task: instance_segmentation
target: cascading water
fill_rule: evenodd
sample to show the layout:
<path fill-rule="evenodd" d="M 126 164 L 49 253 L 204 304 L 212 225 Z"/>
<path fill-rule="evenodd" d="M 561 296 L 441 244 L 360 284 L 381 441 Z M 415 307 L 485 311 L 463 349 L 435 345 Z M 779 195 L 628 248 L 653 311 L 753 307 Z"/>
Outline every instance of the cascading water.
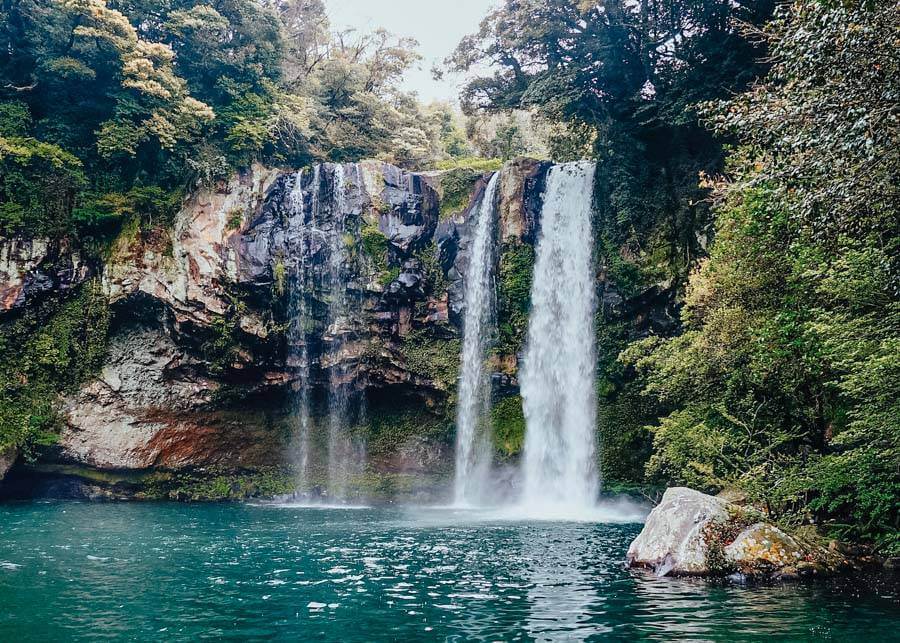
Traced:
<path fill-rule="evenodd" d="M 293 417 L 296 424 L 291 447 L 295 471 L 295 488 L 302 493 L 306 491 L 308 484 L 310 436 L 310 360 L 306 330 L 310 321 L 306 293 L 311 283 L 307 254 L 309 238 L 305 217 L 302 183 L 303 183 L 303 170 L 296 173 L 294 186 L 288 196 L 289 224 L 297 228 L 297 244 L 286 266 L 285 282 L 288 295 L 287 366 L 293 373 Z M 317 178 L 319 166 L 314 170 Z"/>
<path fill-rule="evenodd" d="M 463 340 L 457 414 L 455 489 L 454 501 L 458 505 L 473 504 L 483 499 L 490 458 L 489 439 L 482 426 L 487 415 L 490 397 L 490 384 L 484 364 L 496 305 L 496 298 L 492 274 L 496 211 L 495 198 L 500 173 L 496 172 L 490 179 L 477 210 L 477 218 L 465 278 Z"/>
<path fill-rule="evenodd" d="M 292 446 L 292 458 L 295 466 L 297 495 L 307 496 L 313 459 L 311 366 L 317 359 L 320 368 L 328 368 L 327 493 L 331 499 L 345 500 L 349 481 L 353 475 L 361 473 L 365 464 L 365 445 L 349 435 L 351 421 L 359 421 L 363 413 L 362 401 L 350 394 L 355 373 L 342 357 L 346 341 L 353 336 L 352 318 L 355 312 L 347 295 L 349 278 L 346 272 L 345 237 L 349 211 L 344 166 L 315 165 L 310 173 L 297 172 L 292 190 L 288 193 L 286 207 L 289 217 L 290 237 L 294 241 L 284 262 L 288 301 L 288 366 L 294 373 L 294 414 L 296 425 Z M 324 355 L 310 355 L 309 334 L 316 322 L 309 301 L 315 297 L 324 300 L 327 306 L 326 323 L 323 346 L 328 345 L 332 365 L 322 364 Z M 357 178 L 356 189 L 361 189 L 355 165 L 350 165 L 351 178 Z M 324 262 L 314 260 L 323 250 L 328 253 Z M 359 407 L 351 413 L 352 401 Z M 331 174 L 330 194 L 328 178 L 330 168 Z"/>
<path fill-rule="evenodd" d="M 348 363 L 341 358 L 346 342 L 353 332 L 350 303 L 347 296 L 348 279 L 344 276 L 346 219 L 349 213 L 347 189 L 361 189 L 362 181 L 356 164 L 349 164 L 350 182 L 346 181 L 344 165 L 336 164 L 333 173 L 332 223 L 328 233 L 329 258 L 326 267 L 325 283 L 329 293 L 328 327 L 327 332 L 331 339 L 331 350 L 338 360 L 330 370 L 328 399 L 329 413 L 328 448 L 329 456 L 328 479 L 328 493 L 333 498 L 345 500 L 352 475 L 361 473 L 364 466 L 365 448 L 361 441 L 352 437 L 348 430 L 352 419 L 350 411 L 353 374 Z M 357 416 L 362 415 L 361 401 L 357 399 L 359 405 Z"/>
<path fill-rule="evenodd" d="M 596 420 L 594 316 L 595 306 L 591 209 L 594 163 L 577 162 L 555 166 L 549 171 L 543 206 L 532 289 L 532 308 L 520 381 L 526 425 L 523 474 L 524 480 L 522 507 L 530 514 L 543 517 L 561 516 L 577 517 L 596 505 L 599 483 L 595 455 L 595 426 Z"/>

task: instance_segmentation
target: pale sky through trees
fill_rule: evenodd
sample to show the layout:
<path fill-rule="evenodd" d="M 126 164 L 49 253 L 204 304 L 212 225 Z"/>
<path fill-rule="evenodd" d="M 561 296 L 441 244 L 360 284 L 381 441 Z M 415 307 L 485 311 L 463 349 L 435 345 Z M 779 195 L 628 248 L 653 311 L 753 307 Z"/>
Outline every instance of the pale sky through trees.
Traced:
<path fill-rule="evenodd" d="M 420 42 L 419 52 L 424 58 L 417 66 L 406 74 L 403 85 L 404 89 L 418 92 L 420 99 L 426 102 L 433 100 L 455 100 L 462 77 L 449 75 L 439 82 L 432 79 L 430 69 L 436 63 L 440 63 L 456 46 L 462 37 L 477 30 L 482 19 L 499 0 L 325 0 L 333 29 L 352 27 L 363 32 L 382 27 L 397 35 L 413 37 Z"/>

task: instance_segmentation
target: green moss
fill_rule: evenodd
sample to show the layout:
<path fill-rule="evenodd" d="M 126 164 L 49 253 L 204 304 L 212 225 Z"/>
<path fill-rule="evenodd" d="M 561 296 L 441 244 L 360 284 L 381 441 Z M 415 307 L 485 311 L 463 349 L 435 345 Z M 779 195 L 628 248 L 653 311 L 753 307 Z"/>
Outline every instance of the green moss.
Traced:
<path fill-rule="evenodd" d="M 92 280 L 81 287 L 75 295 L 68 299 L 53 297 L 25 311 L 17 318 L 0 324 L 0 447 L 12 445 L 21 449 L 27 458 L 31 457 L 33 447 L 54 442 L 59 426 L 57 407 L 59 395 L 77 390 L 79 385 L 99 370 L 106 352 L 109 321 L 108 301 L 102 291 L 99 280 Z"/>
<path fill-rule="evenodd" d="M 522 404 L 522 398 L 518 395 L 501 399 L 494 404 L 491 410 L 491 420 L 494 442 L 498 450 L 506 457 L 517 455 L 521 452 L 524 446 L 525 428 L 525 421 Z"/>
<path fill-rule="evenodd" d="M 270 497 L 291 492 L 295 489 L 293 476 L 286 470 L 273 468 L 267 469 L 237 472 L 216 471 L 170 472 L 160 472 L 147 482 L 146 486 L 140 493 L 143 497 L 189 501 L 210 501 L 237 500 L 254 497 Z"/>
<path fill-rule="evenodd" d="M 422 263 L 424 273 L 426 282 L 426 292 L 430 294 L 437 294 L 442 293 L 446 290 L 448 285 L 446 277 L 440 264 L 438 249 L 436 243 L 432 242 L 417 253 L 417 256 Z"/>
<path fill-rule="evenodd" d="M 399 277 L 400 273 L 400 267 L 395 267 L 385 271 L 380 274 L 378 281 L 383 288 L 388 286 Z"/>
<path fill-rule="evenodd" d="M 408 367 L 412 372 L 428 378 L 446 390 L 454 388 L 458 377 L 461 343 L 457 338 L 447 339 L 435 336 L 429 329 L 420 329 L 410 333 L 404 338 L 401 350 Z"/>
<path fill-rule="evenodd" d="M 360 247 L 368 259 L 377 276 L 378 283 L 385 287 L 398 277 L 400 271 L 398 267 L 391 268 L 389 264 L 389 241 L 386 235 L 374 224 L 364 225 L 360 232 Z"/>
<path fill-rule="evenodd" d="M 504 243 L 501 249 L 499 270 L 500 284 L 498 299 L 498 322 L 499 340 L 494 351 L 500 354 L 515 354 L 522 350 L 527 329 L 530 304 L 530 295 L 535 257 L 535 250 L 530 244 Z"/>
<path fill-rule="evenodd" d="M 448 418 L 443 406 L 430 411 L 419 402 L 405 402 L 401 400 L 391 399 L 389 403 L 370 406 L 366 425 L 358 428 L 366 435 L 370 457 L 389 457 L 396 455 L 401 446 L 409 440 L 418 437 L 424 437 L 439 441 L 449 441 L 453 434 L 453 421 Z"/>
<path fill-rule="evenodd" d="M 229 211 L 226 216 L 226 229 L 230 231 L 240 229 L 243 223 L 244 213 L 243 208 L 237 207 Z"/>
<path fill-rule="evenodd" d="M 466 157 L 458 157 L 435 162 L 434 169 L 445 171 L 457 169 L 467 169 L 472 171 L 485 172 L 500 170 L 503 164 L 502 160 L 498 158 Z"/>
<path fill-rule="evenodd" d="M 278 296 L 282 296 L 285 292 L 286 274 L 286 269 L 283 261 L 280 258 L 273 267 L 273 287 L 275 292 Z"/>
<path fill-rule="evenodd" d="M 618 359 L 619 353 L 628 345 L 629 328 L 624 322 L 607 320 L 599 310 L 596 319 L 597 377 L 598 408 L 597 413 L 598 437 L 601 457 L 600 466 L 604 483 L 639 484 L 643 482 L 645 465 L 650 456 L 652 445 L 652 436 L 646 427 L 657 417 L 658 405 L 653 399 L 643 394 L 641 384 L 632 378 Z"/>
<path fill-rule="evenodd" d="M 220 375 L 224 373 L 234 364 L 241 346 L 241 331 L 239 325 L 239 320 L 246 311 L 246 304 L 233 295 L 225 293 L 230 302 L 229 309 L 225 315 L 214 317 L 208 327 L 208 336 L 201 346 L 201 351 L 205 360 L 209 365 L 210 372 L 215 375 Z"/>
<path fill-rule="evenodd" d="M 440 200 L 439 217 L 443 221 L 464 210 L 469 203 L 476 183 L 483 173 L 469 168 L 458 168 L 449 171 L 442 175 L 440 181 Z"/>
<path fill-rule="evenodd" d="M 386 235 L 374 224 L 370 224 L 363 227 L 360 231 L 360 237 L 362 248 L 365 253 L 372 261 L 375 267 L 380 271 L 387 270 L 387 254 L 389 241 Z"/>

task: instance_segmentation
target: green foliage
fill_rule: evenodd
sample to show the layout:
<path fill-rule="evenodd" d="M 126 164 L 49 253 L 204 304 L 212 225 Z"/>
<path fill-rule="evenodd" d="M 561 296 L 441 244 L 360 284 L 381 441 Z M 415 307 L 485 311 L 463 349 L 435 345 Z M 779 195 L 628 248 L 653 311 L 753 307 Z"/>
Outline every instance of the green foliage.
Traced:
<path fill-rule="evenodd" d="M 240 318 L 246 311 L 246 304 L 233 296 L 229 295 L 229 308 L 224 315 L 216 316 L 209 325 L 207 338 L 201 346 L 201 351 L 207 363 L 212 374 L 221 375 L 227 372 L 234 364 L 238 357 L 241 346 L 242 332 L 240 328 Z"/>
<path fill-rule="evenodd" d="M 273 287 L 275 292 L 278 296 L 282 296 L 285 292 L 286 282 L 286 269 L 283 260 L 279 259 L 273 267 Z"/>
<path fill-rule="evenodd" d="M 26 231 L 32 235 L 47 235 L 58 236 L 66 234 L 71 228 L 69 217 L 77 192 L 84 183 L 81 161 L 58 146 L 31 138 L 12 137 L 8 138 L 0 137 L 0 233 L 8 235 Z"/>
<path fill-rule="evenodd" d="M 849 535 L 874 539 L 885 547 L 897 527 L 900 475 L 892 465 L 900 456 L 897 330 L 900 326 L 900 308 L 892 294 L 888 259 L 875 239 L 847 240 L 823 253 L 810 229 L 786 215 L 775 191 L 746 190 L 733 193 L 719 214 L 717 240 L 710 259 L 690 281 L 684 313 L 686 333 L 671 340 L 650 339 L 630 347 L 622 357 L 645 375 L 646 391 L 676 409 L 654 426 L 654 453 L 646 470 L 651 479 L 671 480 L 709 490 L 738 486 L 782 516 L 804 509 L 853 527 Z"/>
<path fill-rule="evenodd" d="M 229 211 L 226 215 L 226 230 L 232 231 L 233 230 L 239 230 L 243 224 L 244 212 L 243 208 L 237 207 Z"/>
<path fill-rule="evenodd" d="M 767 25 L 766 36 L 771 40 L 775 64 L 766 82 L 732 100 L 708 104 L 703 112 L 718 131 L 737 136 L 759 155 L 758 182 L 765 182 L 780 200 L 791 199 L 794 216 L 802 217 L 817 236 L 854 235 L 863 230 L 896 236 L 899 232 L 896 214 L 897 187 L 900 176 L 900 148 L 897 136 L 896 106 L 900 69 L 894 38 L 900 26 L 900 14 L 891 3 L 793 1 L 780 6 L 775 19 Z"/>
<path fill-rule="evenodd" d="M 525 430 L 525 420 L 522 405 L 522 400 L 520 396 L 512 396 L 496 401 L 493 405 L 491 411 L 491 423 L 493 434 L 493 443 L 503 456 L 507 457 L 520 454 L 524 446 Z"/>
<path fill-rule="evenodd" d="M 12 445 L 20 448 L 28 458 L 32 456 L 34 447 L 54 442 L 58 427 L 57 402 L 60 394 L 73 392 L 84 381 L 100 368 L 106 351 L 109 314 L 107 301 L 97 279 L 84 284 L 77 294 L 67 300 L 53 298 L 23 312 L 18 318 L 5 320 L 0 327 L 0 447 Z"/>
<path fill-rule="evenodd" d="M 501 354 L 517 354 L 522 350 L 527 330 L 531 288 L 535 256 L 534 248 L 530 245 L 516 242 L 502 244 L 500 253 L 498 305 L 498 322 L 499 340 L 494 350 Z"/>
<path fill-rule="evenodd" d="M 277 3 L 240 0 L 199 5 L 192 0 L 113 2 L 106 0 L 19 0 L 0 4 L 0 186 L 0 232 L 34 237 L 76 235 L 87 241 L 112 239 L 121 223 L 138 208 L 142 220 L 165 225 L 170 215 L 170 203 L 146 202 L 134 191 L 158 190 L 177 206 L 184 192 L 199 183 L 208 187 L 254 161 L 299 167 L 315 160 L 353 161 L 374 156 L 414 167 L 467 153 L 453 109 L 447 105 L 423 109 L 413 97 L 397 89 L 401 76 L 417 59 L 413 42 L 378 30 L 371 34 L 330 36 L 323 3 L 292 0 Z"/>
<path fill-rule="evenodd" d="M 442 295 L 447 289 L 447 280 L 443 270 L 440 264 L 439 251 L 436 242 L 432 242 L 417 252 L 416 255 L 422 263 L 426 284 L 426 294 L 431 294 Z"/>
<path fill-rule="evenodd" d="M 17 138 L 26 137 L 31 127 L 32 121 L 31 115 L 26 104 L 19 101 L 0 102 L 0 137 L 10 137 Z"/>
<path fill-rule="evenodd" d="M 497 130 L 495 137 L 491 142 L 492 147 L 496 150 L 496 154 L 502 161 L 507 161 L 526 152 L 527 148 L 523 140 L 523 135 L 518 125 L 513 119 L 508 119 L 510 120 Z"/>

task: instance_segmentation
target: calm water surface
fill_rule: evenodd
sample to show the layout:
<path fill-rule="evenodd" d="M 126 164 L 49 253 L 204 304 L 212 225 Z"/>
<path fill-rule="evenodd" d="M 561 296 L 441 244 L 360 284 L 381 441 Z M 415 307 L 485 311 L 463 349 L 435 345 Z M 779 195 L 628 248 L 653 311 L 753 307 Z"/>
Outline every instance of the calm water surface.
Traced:
<path fill-rule="evenodd" d="M 629 542 L 640 530 L 639 524 L 542 523 L 481 520 L 447 510 L 383 509 L 333 510 L 244 505 L 100 504 L 63 502 L 0 505 L 0 641 L 80 639 L 185 640 L 222 639 L 353 641 L 410 640 L 704 640 L 731 641 L 755 639 L 861 641 L 898 640 L 900 607 L 896 585 L 825 583 L 745 587 L 654 577 L 625 570 L 621 564 Z"/>

